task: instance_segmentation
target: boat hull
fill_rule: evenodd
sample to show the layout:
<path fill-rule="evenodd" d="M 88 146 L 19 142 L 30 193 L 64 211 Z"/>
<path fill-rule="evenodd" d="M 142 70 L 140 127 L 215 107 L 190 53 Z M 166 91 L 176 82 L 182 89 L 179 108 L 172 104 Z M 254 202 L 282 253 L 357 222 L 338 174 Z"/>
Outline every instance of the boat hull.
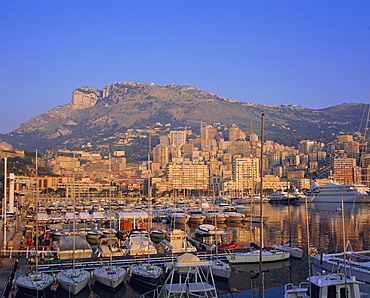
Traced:
<path fill-rule="evenodd" d="M 123 281 L 126 274 L 126 272 L 123 268 L 115 266 L 103 266 L 99 268 L 97 268 L 93 271 L 93 275 L 96 281 L 105 286 L 109 288 L 114 289 L 118 287 Z"/>
<path fill-rule="evenodd" d="M 24 295 L 30 297 L 46 297 L 50 294 L 52 285 L 54 281 L 54 279 L 52 276 L 45 273 L 40 273 L 36 274 L 28 274 L 22 275 L 17 278 L 15 282 L 17 286 L 19 291 Z"/>
<path fill-rule="evenodd" d="M 259 251 L 251 251 L 253 252 L 239 253 L 233 253 L 226 256 L 227 260 L 231 263 L 256 263 L 260 262 L 260 255 Z M 272 251 L 263 251 L 262 254 L 262 262 L 274 262 L 283 260 L 287 259 L 291 256 L 288 252 L 278 251 L 270 252 Z"/>
<path fill-rule="evenodd" d="M 74 295 L 78 294 L 88 283 L 91 277 L 89 272 L 85 270 L 71 269 L 66 269 L 68 270 L 63 270 L 58 273 L 57 272 L 56 278 L 58 282 L 59 286 L 68 292 Z"/>
<path fill-rule="evenodd" d="M 147 263 L 143 264 L 134 264 L 130 266 L 131 282 L 135 282 L 142 283 L 149 287 L 155 287 L 159 284 L 163 274 L 163 270 L 159 267 Z"/>

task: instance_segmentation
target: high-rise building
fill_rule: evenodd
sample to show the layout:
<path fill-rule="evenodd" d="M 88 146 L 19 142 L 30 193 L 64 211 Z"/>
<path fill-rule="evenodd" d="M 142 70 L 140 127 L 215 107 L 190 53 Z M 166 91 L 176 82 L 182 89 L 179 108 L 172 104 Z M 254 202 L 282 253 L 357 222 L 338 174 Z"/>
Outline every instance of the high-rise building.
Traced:
<path fill-rule="evenodd" d="M 184 131 L 170 131 L 170 145 L 182 145 L 186 143 L 186 132 Z"/>
<path fill-rule="evenodd" d="M 346 184 L 358 183 L 360 176 L 359 168 L 356 165 L 356 159 L 354 158 L 337 158 L 333 160 L 333 167 L 334 175 L 336 182 Z"/>
<path fill-rule="evenodd" d="M 246 158 L 235 158 L 233 161 L 233 178 L 235 182 L 235 186 L 237 190 L 241 190 L 250 189 L 254 188 L 253 183 L 256 184 L 259 178 L 259 166 L 258 168 L 259 163 L 258 159 Z"/>
<path fill-rule="evenodd" d="M 167 175 L 168 183 L 172 189 L 176 189 L 180 190 L 184 189 L 191 190 L 205 190 L 209 188 L 209 169 L 207 165 L 203 164 L 194 164 L 189 161 L 185 161 L 181 163 L 172 163 L 168 165 L 167 171 Z"/>
<path fill-rule="evenodd" d="M 169 147 L 165 146 L 157 145 L 157 146 L 153 148 L 153 161 L 159 163 L 162 168 L 166 167 L 169 162 Z"/>

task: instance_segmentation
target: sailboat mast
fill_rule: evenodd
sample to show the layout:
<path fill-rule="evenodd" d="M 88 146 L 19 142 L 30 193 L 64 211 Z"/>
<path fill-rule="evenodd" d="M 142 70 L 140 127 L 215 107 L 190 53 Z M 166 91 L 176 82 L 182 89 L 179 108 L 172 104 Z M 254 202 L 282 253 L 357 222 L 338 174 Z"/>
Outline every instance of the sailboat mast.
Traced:
<path fill-rule="evenodd" d="M 260 166 L 260 230 L 261 228 L 260 235 L 260 245 L 261 249 L 260 251 L 261 261 L 262 259 L 262 254 L 263 240 L 264 242 L 263 235 L 263 206 L 262 202 L 263 198 L 263 161 L 264 141 L 264 115 L 266 114 L 262 114 L 261 117 L 261 147 Z"/>
<path fill-rule="evenodd" d="M 259 297 L 264 297 L 263 285 L 263 281 L 262 264 L 263 250 L 262 252 L 263 246 L 263 206 L 262 202 L 263 198 L 263 165 L 264 133 L 264 114 L 262 114 L 261 117 L 261 142 L 260 163 L 260 240 L 259 261 L 259 272 L 260 276 L 259 278 L 260 284 Z"/>
<path fill-rule="evenodd" d="M 111 186 L 112 182 L 112 178 L 111 161 L 111 155 L 109 152 L 109 215 L 110 213 L 109 218 L 110 227 L 109 232 L 111 235 L 112 231 L 112 207 L 111 209 L 112 203 Z M 112 245 L 111 241 L 109 242 L 111 246 L 110 249 L 110 268 L 112 265 Z"/>
<path fill-rule="evenodd" d="M 7 158 L 4 158 L 4 179 L 3 181 L 4 189 L 3 211 L 3 219 L 2 217 L 3 223 L 3 228 L 4 226 L 3 233 L 3 239 L 4 255 L 6 252 L 7 246 L 7 235 L 6 230 L 7 218 L 6 214 L 7 212 L 6 208 L 7 202 Z"/>
<path fill-rule="evenodd" d="M 73 223 L 73 263 L 73 270 L 75 270 L 75 259 L 76 241 L 76 207 L 75 188 L 75 151 L 73 154 L 73 172 L 72 187 L 73 185 L 72 193 L 73 207 L 74 205 L 73 212 L 74 210 Z"/>
<path fill-rule="evenodd" d="M 36 209 L 35 228 L 35 249 L 36 253 L 35 258 L 35 267 L 36 275 L 37 277 L 38 271 L 38 240 L 38 222 L 39 202 L 39 188 L 38 169 L 38 152 L 36 148 L 35 165 L 36 185 L 35 189 L 36 191 Z"/>

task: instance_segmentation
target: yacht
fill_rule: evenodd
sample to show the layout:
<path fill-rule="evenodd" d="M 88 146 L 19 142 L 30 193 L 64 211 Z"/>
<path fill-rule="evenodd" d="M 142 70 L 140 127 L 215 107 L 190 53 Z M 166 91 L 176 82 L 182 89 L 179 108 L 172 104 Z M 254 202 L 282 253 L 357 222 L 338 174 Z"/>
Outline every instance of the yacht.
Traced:
<path fill-rule="evenodd" d="M 287 192 L 287 191 L 280 190 L 278 191 L 273 193 L 268 197 L 269 201 L 269 203 L 277 203 L 292 204 L 296 203 L 299 199 L 299 197 L 298 197 Z"/>
<path fill-rule="evenodd" d="M 169 233 L 167 237 L 160 242 L 160 246 L 161 245 L 164 247 L 165 251 L 172 253 L 178 253 L 193 252 L 197 250 L 188 240 L 186 232 L 178 229 L 175 229 Z"/>
<path fill-rule="evenodd" d="M 148 231 L 143 229 L 136 229 L 131 231 L 128 237 L 123 244 L 123 246 L 127 255 L 142 255 L 155 254 L 157 253 L 157 249 L 155 247 L 148 234 Z"/>
<path fill-rule="evenodd" d="M 194 235 L 189 236 L 189 240 L 197 249 L 202 250 L 211 251 L 215 250 L 219 246 L 225 244 L 225 237 L 229 233 L 222 231 L 216 226 L 208 224 L 203 224 L 198 227 L 195 231 Z"/>
<path fill-rule="evenodd" d="M 310 258 L 312 265 L 313 270 L 318 272 L 325 271 L 331 272 L 335 271 L 340 272 L 347 272 L 347 277 L 354 276 L 357 280 L 369 285 L 370 283 L 370 250 L 362 251 L 354 251 L 350 250 L 345 253 L 345 256 L 343 252 L 338 253 L 322 254 L 312 254 Z M 365 289 L 360 289 L 364 291 L 370 292 L 370 285 Z"/>
<path fill-rule="evenodd" d="M 204 220 L 205 222 L 206 217 L 202 212 L 200 209 L 195 210 L 193 209 L 194 210 L 189 210 L 189 223 L 199 224 L 203 224 Z"/>
<path fill-rule="evenodd" d="M 163 286 L 157 288 L 153 291 L 146 293 L 141 296 L 142 298 L 179 297 L 194 297 L 203 298 L 218 297 L 217 291 L 214 279 L 212 274 L 212 270 L 203 270 L 201 269 L 212 264 L 208 261 L 200 260 L 196 255 L 186 253 L 180 256 L 169 268 L 168 266 L 169 273 L 165 281 Z M 176 278 L 180 271 L 182 278 Z"/>
<path fill-rule="evenodd" d="M 329 203 L 340 203 L 342 198 L 344 203 L 348 202 L 352 203 L 363 202 L 370 202 L 369 188 L 367 186 L 359 184 L 340 184 L 333 181 L 327 183 L 323 186 L 321 186 L 313 179 L 310 189 L 304 193 L 309 197 L 313 197 L 312 203 L 322 202 Z"/>
<path fill-rule="evenodd" d="M 295 286 L 291 283 L 286 284 L 284 288 L 284 298 L 302 298 L 317 297 L 321 298 L 340 297 L 355 298 L 366 297 L 360 291 L 361 282 L 357 281 L 355 277 L 346 277 L 341 273 L 333 273 L 327 274 L 325 272 L 312 276 L 308 277 L 308 282 L 301 282 L 299 286 Z"/>
<path fill-rule="evenodd" d="M 262 263 L 269 262 L 274 262 L 289 259 L 290 255 L 289 252 L 272 249 L 262 249 L 262 253 L 260 247 L 253 243 L 251 243 L 251 251 L 245 252 L 239 252 L 231 253 L 226 255 L 227 260 L 231 263 L 256 263 L 260 262 L 260 258 L 262 257 Z"/>

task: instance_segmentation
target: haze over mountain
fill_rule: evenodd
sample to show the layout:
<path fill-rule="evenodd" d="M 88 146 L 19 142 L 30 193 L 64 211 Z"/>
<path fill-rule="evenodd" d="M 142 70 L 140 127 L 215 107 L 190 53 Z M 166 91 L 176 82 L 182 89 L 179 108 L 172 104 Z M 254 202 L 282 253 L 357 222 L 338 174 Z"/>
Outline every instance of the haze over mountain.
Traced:
<path fill-rule="evenodd" d="M 201 90 L 191 86 L 181 85 L 162 85 L 126 82 L 109 84 L 102 91 L 92 87 L 82 87 L 74 90 L 71 103 L 56 107 L 21 124 L 12 133 L 0 135 L 0 141 L 5 141 L 20 149 L 40 149 L 77 146 L 90 141 L 108 137 L 123 132 L 129 128 L 144 128 L 159 122 L 163 124 L 170 123 L 173 128 L 184 126 L 190 127 L 194 130 L 199 130 L 200 120 L 207 124 L 219 123 L 227 125 L 235 124 L 248 133 L 250 119 L 253 119 L 253 131 L 259 134 L 261 114 L 265 113 L 265 139 L 271 140 L 288 145 L 297 145 L 300 140 L 308 139 L 326 142 L 334 140 L 339 133 L 347 133 L 351 134 L 359 130 L 366 106 L 365 104 L 343 104 L 319 110 L 306 109 L 299 106 L 289 105 L 268 106 L 255 103 L 246 103 L 221 97 Z"/>

